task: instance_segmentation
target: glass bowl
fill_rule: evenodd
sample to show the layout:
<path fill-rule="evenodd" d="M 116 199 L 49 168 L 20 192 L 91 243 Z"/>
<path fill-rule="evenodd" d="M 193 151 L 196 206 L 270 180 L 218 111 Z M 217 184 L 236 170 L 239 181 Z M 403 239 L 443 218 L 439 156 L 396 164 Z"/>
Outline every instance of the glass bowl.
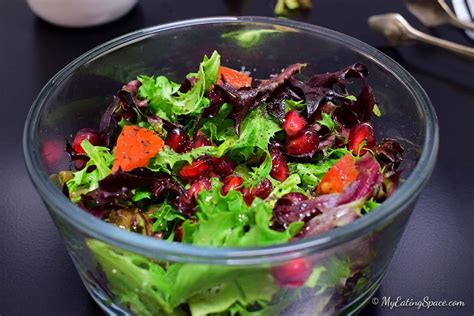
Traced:
<path fill-rule="evenodd" d="M 225 309 L 251 316 L 262 305 L 268 306 L 258 315 L 285 315 L 348 314 L 358 312 L 378 288 L 419 195 L 434 167 L 438 146 L 438 131 L 436 115 L 426 93 L 409 73 L 387 56 L 370 46 L 346 35 L 312 25 L 284 19 L 257 17 L 217 17 L 181 21 L 140 30 L 113 40 L 91 50 L 70 63 L 48 82 L 35 101 L 27 118 L 24 135 L 24 154 L 30 176 L 65 241 L 69 253 L 87 289 L 96 302 L 109 314 L 204 315 Z M 250 70 L 255 78 L 263 78 L 292 63 L 309 62 L 307 73 L 335 71 L 355 62 L 367 64 L 370 73 L 369 80 L 374 90 L 383 116 L 374 122 L 378 139 L 385 136 L 398 139 L 404 144 L 407 154 L 403 167 L 402 184 L 395 194 L 374 211 L 347 225 L 313 237 L 269 247 L 232 249 L 228 248 L 207 248 L 158 240 L 116 228 L 83 211 L 67 199 L 48 178 L 51 174 L 68 168 L 69 162 L 64 152 L 65 138 L 81 128 L 98 126 L 100 116 L 110 102 L 115 91 L 139 74 L 163 74 L 177 81 L 196 66 L 205 54 L 210 54 L 215 48 L 222 55 L 222 63 L 233 68 Z M 272 267 L 302 257 L 313 265 L 314 271 L 304 286 L 292 288 L 281 287 L 273 281 L 270 271 Z M 156 271 L 174 265 L 181 274 L 169 285 L 166 276 L 157 277 Z M 173 295 L 166 294 L 165 286 L 173 287 Z"/>

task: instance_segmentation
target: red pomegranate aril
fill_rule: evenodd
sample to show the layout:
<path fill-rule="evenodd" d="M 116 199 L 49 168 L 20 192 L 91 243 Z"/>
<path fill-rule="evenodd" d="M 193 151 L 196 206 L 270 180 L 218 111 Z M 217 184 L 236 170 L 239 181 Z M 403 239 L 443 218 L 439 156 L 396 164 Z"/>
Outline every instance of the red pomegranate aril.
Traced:
<path fill-rule="evenodd" d="M 76 134 L 74 138 L 72 147 L 75 152 L 81 154 L 85 153 L 84 149 L 81 147 L 81 143 L 85 140 L 87 139 L 92 145 L 97 146 L 101 144 L 101 139 L 99 135 L 95 130 L 89 128 L 86 128 L 79 130 Z"/>
<path fill-rule="evenodd" d="M 311 157 L 318 150 L 319 142 L 319 137 L 316 131 L 312 129 L 306 129 L 301 136 L 292 137 L 287 140 L 286 149 L 288 154 L 293 156 L 304 157 Z"/>
<path fill-rule="evenodd" d="M 287 112 L 285 116 L 284 123 L 283 121 L 282 127 L 285 131 L 288 136 L 292 137 L 298 135 L 303 132 L 307 124 L 306 120 L 301 116 L 297 110 L 292 110 L 288 112 Z"/>
<path fill-rule="evenodd" d="M 179 175 L 181 179 L 189 181 L 194 180 L 202 176 L 205 176 L 210 170 L 210 165 L 208 161 L 208 159 L 199 159 L 194 161 L 190 164 L 187 164 L 182 167 L 179 172 Z"/>
<path fill-rule="evenodd" d="M 307 196 L 301 193 L 297 192 L 291 192 L 284 195 L 280 198 L 278 200 L 275 206 L 275 208 L 282 206 L 289 206 L 297 204 L 302 201 L 306 200 L 309 198 Z"/>
<path fill-rule="evenodd" d="M 170 148 L 179 153 L 181 153 L 185 152 L 187 147 L 189 143 L 189 138 L 188 136 L 184 130 L 180 128 L 175 128 L 170 131 L 169 131 L 165 140 L 165 144 L 169 146 Z"/>
<path fill-rule="evenodd" d="M 199 131 L 196 136 L 193 140 L 192 144 L 192 148 L 197 148 L 207 146 L 211 146 L 212 144 L 205 134 Z"/>
<path fill-rule="evenodd" d="M 252 194 L 257 197 L 264 199 L 268 197 L 273 189 L 271 181 L 267 179 L 264 179 L 259 185 L 252 190 Z"/>
<path fill-rule="evenodd" d="M 86 166 L 87 162 L 87 161 L 80 159 L 74 161 L 74 168 L 79 171 L 81 170 Z"/>
<path fill-rule="evenodd" d="M 221 189 L 222 196 L 223 195 L 227 195 L 228 192 L 232 189 L 239 189 L 240 187 L 243 183 L 243 179 L 239 176 L 233 175 L 228 175 L 223 181 L 223 185 Z"/>
<path fill-rule="evenodd" d="M 219 158 L 213 157 L 212 159 L 213 167 L 213 171 L 219 175 L 224 176 L 226 176 L 232 173 L 234 169 L 234 163 L 227 157 L 223 157 Z"/>
<path fill-rule="evenodd" d="M 271 151 L 272 161 L 272 168 L 270 174 L 271 177 L 277 180 L 282 182 L 283 181 L 289 176 L 289 169 L 287 164 L 286 159 L 281 152 L 277 151 Z"/>
<path fill-rule="evenodd" d="M 263 199 L 267 198 L 270 194 L 272 190 L 272 185 L 270 180 L 266 179 L 264 179 L 258 186 L 251 190 L 248 188 L 244 188 L 241 190 L 244 200 L 248 206 L 250 206 L 255 198 L 256 197 Z"/>
<path fill-rule="evenodd" d="M 250 189 L 246 187 L 247 188 L 243 188 L 241 191 L 244 200 L 248 207 L 249 206 L 250 206 L 255 198 L 255 194 L 254 196 Z"/>
<path fill-rule="evenodd" d="M 294 259 L 282 265 L 273 267 L 272 270 L 272 274 L 276 281 L 280 286 L 287 287 L 299 287 L 303 285 L 312 273 L 312 265 L 307 259 L 300 258 Z"/>
<path fill-rule="evenodd" d="M 179 225 L 177 225 L 174 231 L 175 235 L 174 236 L 175 241 L 181 242 L 183 238 L 183 226 L 181 222 Z"/>
<path fill-rule="evenodd" d="M 210 190 L 211 188 L 211 183 L 209 179 L 207 178 L 202 177 L 200 178 L 194 182 L 192 184 L 187 194 L 187 197 L 190 201 L 193 197 L 197 199 L 197 195 L 202 189 L 206 190 Z"/>
<path fill-rule="evenodd" d="M 373 128 L 371 124 L 367 122 L 357 124 L 357 125 L 352 128 L 349 134 L 348 143 L 348 147 L 354 154 L 359 155 L 364 155 L 368 150 L 361 148 L 364 141 L 365 141 L 365 145 L 362 146 L 365 148 L 372 149 L 376 145 L 376 141 Z"/>

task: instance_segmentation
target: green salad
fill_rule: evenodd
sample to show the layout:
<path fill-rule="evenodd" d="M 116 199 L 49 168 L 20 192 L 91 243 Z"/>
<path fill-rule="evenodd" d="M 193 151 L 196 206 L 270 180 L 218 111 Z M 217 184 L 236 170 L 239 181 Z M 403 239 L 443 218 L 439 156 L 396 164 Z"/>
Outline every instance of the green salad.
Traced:
<path fill-rule="evenodd" d="M 66 149 L 71 158 L 71 169 L 58 173 L 64 194 L 86 212 L 122 229 L 154 238 L 158 242 L 181 243 L 202 247 L 263 247 L 285 243 L 322 234 L 348 224 L 377 209 L 397 188 L 403 148 L 396 140 L 387 138 L 377 141 L 372 120 L 382 114 L 368 81 L 368 68 L 358 62 L 334 73 L 305 74 L 306 63 L 295 63 L 263 80 L 256 80 L 246 73 L 221 65 L 221 56 L 214 51 L 179 83 L 159 74 L 144 74 L 124 85 L 114 96 L 113 101 L 100 115 L 100 125 L 79 130 Z M 356 252 L 356 258 L 335 256 L 321 260 L 313 258 L 297 258 L 282 264 L 243 267 L 186 263 L 154 260 L 119 249 L 95 239 L 89 239 L 86 244 L 95 256 L 97 281 L 114 303 L 135 315 L 277 315 L 289 310 L 296 301 L 305 301 L 305 294 L 322 304 L 311 306 L 312 313 L 332 306 L 364 288 L 366 268 L 372 255 L 369 251 Z M 352 83 L 360 82 L 354 90 Z"/>

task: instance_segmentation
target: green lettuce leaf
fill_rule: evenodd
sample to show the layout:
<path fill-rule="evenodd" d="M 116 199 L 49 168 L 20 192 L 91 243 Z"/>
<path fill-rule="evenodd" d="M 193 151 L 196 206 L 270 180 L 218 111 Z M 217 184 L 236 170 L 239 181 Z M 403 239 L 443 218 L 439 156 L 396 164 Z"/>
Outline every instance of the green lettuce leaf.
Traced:
<path fill-rule="evenodd" d="M 98 188 L 98 182 L 108 176 L 111 172 L 111 168 L 114 162 L 114 158 L 109 149 L 105 147 L 98 146 L 94 146 L 86 139 L 81 144 L 81 145 L 89 159 L 85 167 L 81 170 L 73 173 L 73 178 L 68 181 L 67 184 L 70 198 L 73 202 L 77 202 L 80 200 L 80 196 L 97 188 Z M 94 170 L 87 172 L 91 166 L 95 166 Z"/>
<path fill-rule="evenodd" d="M 277 200 L 286 194 L 293 192 L 297 192 L 307 194 L 304 190 L 299 187 L 301 180 L 300 176 L 297 174 L 292 174 L 282 182 L 270 178 L 272 182 L 273 186 L 273 190 L 272 191 L 265 201 L 272 208 L 273 208 Z"/>
<path fill-rule="evenodd" d="M 230 137 L 236 137 L 234 127 L 234 123 L 232 119 L 227 118 L 230 113 L 232 109 L 231 105 L 226 103 L 222 107 L 219 112 L 215 117 L 203 120 L 202 126 L 200 130 L 206 134 L 213 142 L 220 143 L 224 141 Z"/>
<path fill-rule="evenodd" d="M 285 112 L 296 109 L 297 110 L 301 110 L 307 107 L 303 100 L 298 101 L 290 99 L 286 99 L 285 102 Z"/>
<path fill-rule="evenodd" d="M 178 305 L 188 302 L 193 315 L 202 315 L 223 312 L 236 303 L 246 305 L 254 303 L 268 304 L 278 289 L 268 267 L 248 268 L 202 264 L 172 263 L 161 265 L 149 259 L 120 250 L 96 240 L 87 240 L 88 246 L 94 254 L 97 262 L 106 276 L 109 288 L 119 302 L 123 304 L 136 314 L 145 315 L 158 314 L 178 314 Z M 198 220 L 194 223 L 188 220 L 183 223 L 183 242 L 203 246 L 242 247 L 285 243 L 301 229 L 303 222 L 294 223 L 285 231 L 275 231 L 270 228 L 272 209 L 257 197 L 251 206 L 246 205 L 240 192 L 233 190 L 223 197 L 220 192 L 222 186 L 213 179 L 213 190 L 199 192 L 196 213 Z M 164 208 L 160 210 L 164 220 L 172 211 Z"/>
<path fill-rule="evenodd" d="M 154 212 L 149 216 L 155 220 L 152 227 L 153 233 L 157 233 L 161 232 L 166 234 L 169 233 L 169 229 L 170 225 L 169 222 L 172 222 L 178 219 L 185 220 L 185 217 L 181 214 L 170 204 L 165 201 L 160 205 L 149 205 L 148 211 Z"/>
<path fill-rule="evenodd" d="M 255 29 L 253 30 L 242 30 L 229 32 L 222 35 L 222 38 L 228 39 L 236 41 L 239 46 L 245 48 L 249 48 L 258 44 L 262 40 L 262 35 L 267 34 L 282 32 L 281 30 L 273 29 Z"/>
<path fill-rule="evenodd" d="M 151 159 L 148 165 L 148 168 L 153 171 L 159 172 L 163 172 L 171 174 L 175 167 L 175 166 L 179 166 L 186 162 L 191 163 L 195 159 L 201 156 L 205 155 L 209 155 L 214 156 L 217 150 L 216 147 L 209 146 L 205 146 L 197 148 L 185 153 L 178 153 L 173 150 L 169 147 L 165 146 L 156 156 Z"/>
<path fill-rule="evenodd" d="M 215 50 L 209 59 L 206 55 L 200 64 L 197 72 L 189 74 L 187 77 L 195 77 L 196 81 L 193 87 L 186 93 L 179 92 L 180 85 L 171 81 L 162 75 L 155 78 L 146 76 L 139 76 L 138 79 L 141 83 L 138 94 L 142 98 L 146 98 L 149 102 L 150 107 L 153 112 L 160 117 L 171 121 L 176 122 L 178 116 L 185 115 L 197 115 L 209 104 L 209 100 L 204 97 L 204 93 L 209 89 L 210 85 L 217 81 L 218 71 L 220 64 L 220 56 Z"/>
<path fill-rule="evenodd" d="M 251 156 L 257 153 L 257 149 L 261 151 L 259 153 L 268 152 L 268 145 L 270 140 L 281 128 L 278 123 L 271 118 L 265 111 L 263 106 L 260 106 L 249 113 L 242 123 L 239 137 L 227 137 L 224 142 L 219 145 L 217 149 L 216 155 L 221 156 L 228 152 L 234 158 L 239 158 L 246 161 Z"/>
<path fill-rule="evenodd" d="M 108 285 L 118 302 L 129 308 L 134 314 L 141 315 L 154 315 L 158 314 L 171 315 L 179 315 L 173 306 L 168 303 L 168 296 L 173 290 L 173 283 L 166 271 L 158 264 L 146 258 L 108 245 L 100 241 L 91 239 L 87 241 L 88 248 L 94 253 L 97 262 L 106 276 Z"/>
<path fill-rule="evenodd" d="M 189 301 L 190 309 L 193 316 L 202 316 L 225 311 L 237 304 L 240 306 L 246 306 L 256 302 L 260 302 L 264 303 L 270 301 L 277 290 L 271 276 L 267 273 L 262 273 L 262 271 L 245 271 L 245 274 L 231 282 L 226 283 L 221 286 L 217 286 L 207 292 L 202 292 L 192 297 Z"/>
<path fill-rule="evenodd" d="M 333 120 L 330 114 L 329 114 L 322 112 L 322 119 L 318 121 L 317 121 L 321 126 L 325 126 L 330 130 L 333 132 L 336 131 L 337 127 L 338 127 L 338 123 Z"/>
<path fill-rule="evenodd" d="M 294 174 L 298 174 L 300 176 L 302 185 L 306 188 L 311 189 L 318 185 L 321 179 L 338 160 L 347 153 L 352 154 L 352 152 L 345 148 L 339 148 L 335 149 L 330 149 L 324 156 L 320 161 L 313 163 L 288 163 L 290 173 Z"/>
<path fill-rule="evenodd" d="M 270 229 L 270 221 L 272 214 L 272 209 L 260 199 L 256 198 L 251 206 L 247 206 L 241 193 L 232 189 L 227 195 L 223 196 L 220 191 L 221 185 L 216 179 L 213 178 L 212 189 L 208 191 L 202 191 L 198 196 L 196 217 L 197 216 L 199 220 L 194 223 L 188 220 L 183 224 L 183 242 L 202 246 L 225 247 L 239 247 L 285 243 L 296 233 L 294 227 L 299 227 L 301 223 L 295 223 L 293 228 L 281 232 Z"/>
<path fill-rule="evenodd" d="M 379 203 L 373 200 L 374 199 L 370 199 L 366 201 L 362 207 L 362 211 L 364 214 L 369 213 L 372 211 L 377 207 L 381 205 L 381 203 Z"/>
<path fill-rule="evenodd" d="M 318 185 L 321 179 L 329 170 L 332 166 L 337 160 L 333 159 L 329 159 L 320 164 L 302 163 L 289 163 L 290 173 L 298 175 L 301 180 L 301 182 L 305 187 L 309 188 L 313 188 Z"/>

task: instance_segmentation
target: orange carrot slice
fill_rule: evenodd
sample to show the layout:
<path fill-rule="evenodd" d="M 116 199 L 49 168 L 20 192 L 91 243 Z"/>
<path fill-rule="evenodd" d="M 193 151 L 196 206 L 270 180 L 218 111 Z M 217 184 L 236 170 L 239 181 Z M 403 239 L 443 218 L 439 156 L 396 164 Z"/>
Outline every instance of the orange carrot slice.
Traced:
<path fill-rule="evenodd" d="M 356 180 L 358 174 L 358 170 L 356 169 L 354 157 L 350 154 L 346 154 L 335 163 L 330 169 L 323 177 L 320 182 L 317 188 L 317 192 L 321 194 L 335 193 L 339 193 L 343 191 L 344 187 Z"/>
<path fill-rule="evenodd" d="M 218 79 L 217 83 L 219 84 L 223 84 L 223 81 L 237 88 L 250 87 L 252 82 L 252 78 L 249 76 L 243 73 L 227 67 L 221 66 L 220 65 L 218 75 Z M 221 79 L 224 78 L 224 80 Z"/>
<path fill-rule="evenodd" d="M 114 156 L 114 164 L 112 169 L 113 173 L 119 170 L 119 168 L 123 171 L 129 171 L 139 167 L 145 167 L 151 158 L 155 156 L 164 146 L 164 142 L 160 137 L 150 130 L 135 125 L 125 126 L 118 138 Z"/>

